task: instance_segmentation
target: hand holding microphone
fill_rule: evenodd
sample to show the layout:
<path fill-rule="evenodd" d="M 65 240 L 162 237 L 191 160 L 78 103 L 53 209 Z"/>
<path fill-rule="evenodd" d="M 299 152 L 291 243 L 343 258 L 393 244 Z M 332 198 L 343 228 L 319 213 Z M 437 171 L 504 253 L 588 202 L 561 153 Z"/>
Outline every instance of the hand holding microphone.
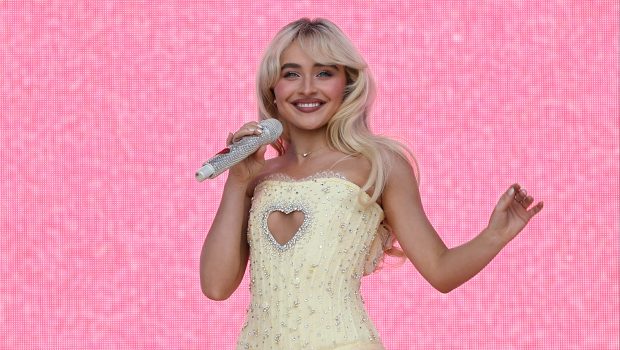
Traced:
<path fill-rule="evenodd" d="M 227 147 L 203 164 L 203 166 L 196 172 L 195 176 L 197 181 L 201 182 L 208 178 L 212 179 L 231 167 L 242 161 L 257 151 L 262 146 L 272 143 L 278 139 L 284 129 L 278 120 L 272 118 L 261 121 L 258 125 L 262 131 L 259 135 L 251 135 L 243 137 L 240 140 L 234 141 Z"/>

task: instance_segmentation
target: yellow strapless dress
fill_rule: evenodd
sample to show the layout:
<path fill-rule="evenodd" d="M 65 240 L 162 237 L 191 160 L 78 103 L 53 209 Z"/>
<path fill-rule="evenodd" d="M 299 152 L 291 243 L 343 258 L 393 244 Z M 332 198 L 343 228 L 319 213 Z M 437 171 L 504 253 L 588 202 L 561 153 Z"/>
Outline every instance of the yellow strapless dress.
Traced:
<path fill-rule="evenodd" d="M 360 293 L 361 277 L 374 268 L 373 262 L 381 254 L 380 245 L 376 244 L 377 230 L 384 216 L 381 207 L 375 203 L 365 207 L 359 200 L 360 195 L 369 198 L 357 185 L 334 173 L 323 173 L 301 180 L 297 180 L 282 176 L 270 177 L 256 186 L 251 208 L 248 227 L 248 240 L 250 247 L 250 282 L 251 300 L 247 311 L 246 320 L 237 343 L 237 349 L 294 349 L 369 350 L 384 349 L 376 329 L 366 313 Z M 304 215 L 303 223 L 289 241 L 281 244 L 276 241 L 268 228 L 267 219 L 274 210 L 286 213 L 301 211 Z"/>

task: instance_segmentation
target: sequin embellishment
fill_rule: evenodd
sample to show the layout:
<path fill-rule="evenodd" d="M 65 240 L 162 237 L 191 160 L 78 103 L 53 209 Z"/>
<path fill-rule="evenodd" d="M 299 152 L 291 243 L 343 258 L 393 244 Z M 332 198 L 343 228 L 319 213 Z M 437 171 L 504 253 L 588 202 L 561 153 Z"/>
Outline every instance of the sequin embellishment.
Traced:
<path fill-rule="evenodd" d="M 297 204 L 289 203 L 287 204 L 277 204 L 267 207 L 264 212 L 261 219 L 262 230 L 266 235 L 271 243 L 281 252 L 288 250 L 305 234 L 312 220 L 312 216 L 309 209 L 305 205 L 298 203 Z M 280 244 L 274 237 L 270 230 L 269 230 L 267 221 L 270 214 L 278 211 L 288 215 L 293 212 L 298 211 L 304 213 L 304 220 L 298 229 L 286 243 Z"/>

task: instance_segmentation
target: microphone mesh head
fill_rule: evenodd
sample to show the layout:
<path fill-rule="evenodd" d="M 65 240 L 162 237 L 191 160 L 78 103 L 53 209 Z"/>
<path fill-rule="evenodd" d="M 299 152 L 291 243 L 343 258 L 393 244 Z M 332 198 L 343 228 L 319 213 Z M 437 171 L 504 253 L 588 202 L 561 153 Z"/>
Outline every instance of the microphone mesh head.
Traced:
<path fill-rule="evenodd" d="M 263 134 L 260 135 L 262 139 L 262 144 L 272 143 L 276 141 L 283 131 L 283 126 L 277 119 L 271 118 L 258 122 L 263 128 Z M 268 134 L 266 135 L 263 137 L 264 134 Z"/>

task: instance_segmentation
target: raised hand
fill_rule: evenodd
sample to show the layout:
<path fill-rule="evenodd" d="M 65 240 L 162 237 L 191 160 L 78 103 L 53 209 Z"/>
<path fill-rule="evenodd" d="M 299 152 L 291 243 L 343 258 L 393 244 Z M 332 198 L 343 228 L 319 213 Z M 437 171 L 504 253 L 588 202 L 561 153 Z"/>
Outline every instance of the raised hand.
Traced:
<path fill-rule="evenodd" d="M 250 181 L 258 174 L 265 164 L 264 156 L 266 151 L 267 146 L 264 145 L 259 148 L 256 153 L 255 153 L 229 169 L 229 178 L 232 177 L 245 182 Z M 262 128 L 256 120 L 245 124 L 237 131 L 229 134 L 226 141 L 227 145 L 230 145 L 235 142 L 246 136 L 255 135 L 260 135 L 262 132 Z"/>
<path fill-rule="evenodd" d="M 488 229 L 496 234 L 506 243 L 513 239 L 528 223 L 532 218 L 542 210 L 543 206 L 543 201 L 539 202 L 533 206 L 534 198 L 526 193 L 528 192 L 518 184 L 513 184 L 500 198 L 489 220 Z"/>

